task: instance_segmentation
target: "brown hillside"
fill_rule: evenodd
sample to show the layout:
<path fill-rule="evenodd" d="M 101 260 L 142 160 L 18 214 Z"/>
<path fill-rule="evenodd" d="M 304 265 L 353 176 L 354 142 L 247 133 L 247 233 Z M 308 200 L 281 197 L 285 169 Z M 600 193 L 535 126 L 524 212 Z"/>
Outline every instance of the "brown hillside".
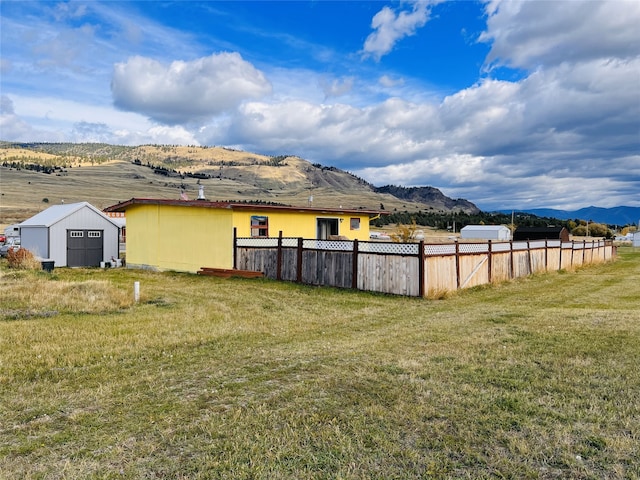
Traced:
<path fill-rule="evenodd" d="M 431 203 L 398 198 L 390 194 L 376 192 L 371 185 L 347 172 L 331 167 L 320 166 L 294 156 L 272 157 L 220 147 L 143 146 L 128 147 L 99 144 L 15 144 L 0 141 L 0 197 L 0 226 L 22 221 L 55 203 L 86 201 L 100 208 L 134 197 L 178 198 L 183 189 L 190 198 L 197 198 L 199 185 L 203 185 L 206 198 L 213 200 L 256 200 L 303 206 L 309 204 L 309 197 L 313 197 L 313 206 L 376 209 L 411 211 L 430 209 L 448 211 L 460 207 L 444 208 L 441 199 L 434 199 Z M 40 171 L 30 170 L 28 165 L 39 165 Z"/>

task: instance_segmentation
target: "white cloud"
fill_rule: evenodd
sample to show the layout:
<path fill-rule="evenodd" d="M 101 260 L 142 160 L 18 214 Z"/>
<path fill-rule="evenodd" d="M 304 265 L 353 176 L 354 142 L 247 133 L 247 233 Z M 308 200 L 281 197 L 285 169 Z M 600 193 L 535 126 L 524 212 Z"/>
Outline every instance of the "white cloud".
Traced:
<path fill-rule="evenodd" d="M 393 78 L 388 75 L 383 75 L 379 78 L 379 82 L 383 87 L 390 88 L 404 85 L 404 79 L 400 78 Z"/>
<path fill-rule="evenodd" d="M 158 122 L 167 124 L 196 123 L 234 108 L 245 99 L 258 98 L 271 93 L 271 86 L 262 73 L 245 60 L 237 53 L 221 53 L 190 61 L 175 61 L 167 65 L 152 59 L 138 56 L 130 58 L 126 63 L 115 64 L 111 88 L 115 105 L 121 109 L 146 115 Z"/>
<path fill-rule="evenodd" d="M 321 80 L 321 85 L 325 94 L 325 98 L 342 96 L 343 95 L 350 92 L 353 88 L 354 82 L 354 77 L 345 77 L 347 78 L 335 79 L 329 83 L 325 80 Z"/>
<path fill-rule="evenodd" d="M 603 0 L 581 1 L 559 0 L 550 2 L 522 0 L 492 0 L 486 4 L 487 20 L 487 29 L 478 39 L 483 42 L 491 43 L 491 50 L 486 60 L 487 65 L 504 65 L 517 68 L 534 69 L 540 65 L 550 66 L 568 62 L 572 63 L 612 57 L 625 59 L 636 57 L 640 49 L 640 2 L 633 0 L 621 0 L 609 1 Z"/>
<path fill-rule="evenodd" d="M 381 9 L 372 19 L 371 26 L 374 31 L 366 39 L 362 50 L 362 54 L 364 58 L 372 57 L 376 60 L 389 53 L 394 47 L 397 42 L 403 38 L 415 34 L 416 30 L 425 25 L 429 17 L 428 2 L 424 1 L 415 1 L 411 10 L 402 10 L 396 14 L 391 8 L 386 6 Z"/>
<path fill-rule="evenodd" d="M 7 94 L 0 96 L 0 127 L 1 139 L 13 141 L 33 141 L 34 137 L 41 141 L 63 141 L 64 137 L 63 132 L 40 130 L 34 127 L 16 114 L 13 101 Z"/>

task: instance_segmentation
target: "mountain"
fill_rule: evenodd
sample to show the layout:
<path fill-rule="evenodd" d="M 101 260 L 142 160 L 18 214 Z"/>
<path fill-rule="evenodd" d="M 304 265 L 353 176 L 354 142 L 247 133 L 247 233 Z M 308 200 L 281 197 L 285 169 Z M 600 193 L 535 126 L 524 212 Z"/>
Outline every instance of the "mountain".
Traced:
<path fill-rule="evenodd" d="M 385 209 L 389 211 L 410 212 L 429 211 L 447 213 L 452 211 L 477 212 L 477 206 L 465 200 L 448 198 L 434 187 L 376 187 L 355 175 L 334 167 L 313 163 L 293 155 L 269 156 L 222 147 L 209 147 L 154 145 L 131 147 L 104 144 L 36 143 L 0 142 L 0 169 L 1 181 L 0 223 L 8 224 L 23 220 L 55 203 L 87 201 L 100 209 L 134 197 L 161 198 L 179 198 L 183 192 L 190 198 L 196 198 L 200 186 L 204 187 L 205 197 L 212 200 L 255 201 L 327 208 Z"/>
<path fill-rule="evenodd" d="M 388 185 L 381 187 L 374 187 L 374 190 L 379 193 L 383 193 L 392 195 L 400 199 L 408 200 L 413 202 L 427 204 L 437 209 L 447 211 L 456 210 L 471 214 L 479 213 L 481 211 L 472 203 L 463 199 L 452 199 L 446 196 L 438 189 L 434 187 L 407 187 Z"/>
<path fill-rule="evenodd" d="M 640 207 L 621 206 L 610 208 L 604 208 L 592 206 L 572 211 L 554 209 L 536 208 L 517 212 L 522 213 L 529 213 L 537 216 L 554 218 L 564 220 L 576 219 L 611 225 L 637 225 L 640 221 Z M 509 214 L 512 210 L 502 210 L 499 212 Z"/>

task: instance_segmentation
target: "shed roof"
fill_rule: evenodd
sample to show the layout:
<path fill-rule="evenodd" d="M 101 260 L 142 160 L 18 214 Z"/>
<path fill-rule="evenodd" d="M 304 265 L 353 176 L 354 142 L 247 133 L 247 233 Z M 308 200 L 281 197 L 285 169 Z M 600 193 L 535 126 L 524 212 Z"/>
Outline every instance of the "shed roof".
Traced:
<path fill-rule="evenodd" d="M 118 225 L 97 208 L 87 202 L 80 202 L 78 203 L 54 205 L 19 224 L 20 228 L 25 227 L 49 227 L 53 225 L 74 213 L 84 208 L 88 208 L 104 218 L 117 227 Z"/>
<path fill-rule="evenodd" d="M 389 213 L 384 211 L 361 209 L 327 208 L 313 207 L 304 207 L 284 205 L 252 203 L 228 202 L 201 200 L 152 199 L 148 198 L 134 198 L 108 207 L 104 210 L 108 212 L 125 211 L 129 207 L 133 205 L 163 205 L 187 207 L 213 208 L 235 210 L 245 210 L 271 212 L 279 211 L 290 212 L 302 212 L 331 213 L 335 214 L 342 213 L 357 215 L 376 215 Z"/>
<path fill-rule="evenodd" d="M 468 230 L 485 231 L 508 230 L 509 230 L 507 226 L 501 225 L 468 225 L 464 227 L 460 230 Z"/>

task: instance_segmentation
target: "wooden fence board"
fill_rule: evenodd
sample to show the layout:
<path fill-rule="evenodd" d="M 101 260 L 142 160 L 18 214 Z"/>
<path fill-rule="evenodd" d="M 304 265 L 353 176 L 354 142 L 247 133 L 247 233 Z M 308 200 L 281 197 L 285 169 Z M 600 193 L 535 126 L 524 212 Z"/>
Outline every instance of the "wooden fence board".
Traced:
<path fill-rule="evenodd" d="M 436 296 L 444 292 L 495 282 L 500 282 L 534 273 L 564 269 L 572 269 L 582 265 L 607 261 L 615 258 L 615 249 L 611 242 L 576 243 L 556 243 L 550 246 L 545 242 L 497 242 L 489 244 L 464 245 L 464 250 L 458 244 L 449 246 L 420 244 L 418 250 L 415 245 L 384 245 L 376 251 L 369 242 L 330 243 L 325 249 L 320 248 L 321 242 L 308 242 L 312 247 L 304 248 L 304 239 L 292 239 L 284 246 L 281 236 L 276 245 L 239 246 L 236 239 L 234 264 L 238 270 L 260 271 L 268 278 L 344 288 L 355 288 L 363 290 L 410 296 Z"/>

